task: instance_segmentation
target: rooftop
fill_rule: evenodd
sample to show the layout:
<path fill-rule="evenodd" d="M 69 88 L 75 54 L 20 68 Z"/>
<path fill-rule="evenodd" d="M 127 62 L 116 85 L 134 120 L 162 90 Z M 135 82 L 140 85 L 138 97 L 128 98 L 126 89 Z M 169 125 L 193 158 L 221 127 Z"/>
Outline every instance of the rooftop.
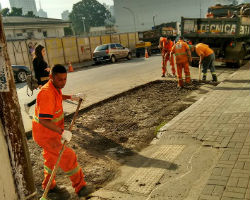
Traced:
<path fill-rule="evenodd" d="M 6 17 L 3 17 L 3 23 L 5 26 L 18 25 L 22 25 L 39 24 L 67 24 L 71 23 L 70 21 L 66 21 L 61 19 L 48 18 L 36 17 L 32 17 L 14 16 L 10 16 Z"/>

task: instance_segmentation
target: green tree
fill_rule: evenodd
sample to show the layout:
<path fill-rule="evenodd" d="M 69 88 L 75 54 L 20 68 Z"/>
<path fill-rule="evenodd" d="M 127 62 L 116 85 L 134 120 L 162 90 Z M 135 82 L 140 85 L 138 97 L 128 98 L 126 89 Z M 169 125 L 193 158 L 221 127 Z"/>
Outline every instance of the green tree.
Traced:
<path fill-rule="evenodd" d="M 10 11 L 9 16 L 22 16 L 22 8 L 20 8 L 12 7 L 11 12 Z"/>
<path fill-rule="evenodd" d="M 73 31 L 72 31 L 71 27 L 64 27 L 64 35 L 67 36 L 72 36 L 73 35 Z"/>
<path fill-rule="evenodd" d="M 4 17 L 9 15 L 9 10 L 10 12 L 9 8 L 3 8 L 1 11 L 2 16 L 4 16 Z"/>
<path fill-rule="evenodd" d="M 84 32 L 89 32 L 90 27 L 103 26 L 105 25 L 105 20 L 110 18 L 111 16 L 110 12 L 105 7 L 105 6 L 101 4 L 96 0 L 81 0 L 81 1 L 73 5 L 73 7 L 72 11 L 69 16 L 70 20 L 72 21 L 72 25 L 77 35 L 78 34 Z M 84 25 L 86 29 L 85 31 L 84 29 Z"/>
<path fill-rule="evenodd" d="M 30 17 L 36 17 L 33 12 L 34 11 L 29 11 L 23 16 Z"/>

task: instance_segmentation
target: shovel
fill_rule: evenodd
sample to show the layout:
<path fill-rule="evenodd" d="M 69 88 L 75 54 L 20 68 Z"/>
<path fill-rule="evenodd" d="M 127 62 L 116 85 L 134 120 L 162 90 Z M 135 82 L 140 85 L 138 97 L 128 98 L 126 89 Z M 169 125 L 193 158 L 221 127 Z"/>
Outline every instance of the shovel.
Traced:
<path fill-rule="evenodd" d="M 55 175 L 57 171 L 59 162 L 60 162 L 61 158 L 62 155 L 66 144 L 67 143 L 66 140 L 65 140 L 61 149 L 59 153 L 59 154 L 58 158 L 51 175 L 49 181 L 41 198 L 39 199 L 42 200 L 49 200 L 47 199 L 46 198 L 49 191 L 50 186 Z M 81 97 L 78 102 L 78 104 L 77 108 L 75 112 L 69 128 L 69 131 L 72 131 L 73 126 L 76 118 L 78 114 L 80 106 L 83 100 Z"/>
<path fill-rule="evenodd" d="M 201 63 L 199 63 L 199 83 L 201 80 Z"/>

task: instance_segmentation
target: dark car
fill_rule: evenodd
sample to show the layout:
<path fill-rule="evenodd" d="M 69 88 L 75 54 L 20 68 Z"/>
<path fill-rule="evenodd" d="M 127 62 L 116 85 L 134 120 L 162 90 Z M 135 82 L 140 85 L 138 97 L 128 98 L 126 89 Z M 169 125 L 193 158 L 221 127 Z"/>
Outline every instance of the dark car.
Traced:
<path fill-rule="evenodd" d="M 98 46 L 97 46 L 93 53 L 93 59 L 96 64 L 102 62 L 106 61 L 110 61 L 113 63 L 114 63 L 119 59 L 123 58 L 127 58 L 128 60 L 132 59 L 132 54 L 128 48 L 124 47 L 120 44 L 116 43 L 108 43 L 110 44 L 106 44 Z"/>
<path fill-rule="evenodd" d="M 31 73 L 30 69 L 26 66 L 20 65 L 12 65 L 12 69 L 14 74 L 14 77 L 17 82 L 26 82 L 27 78 L 27 75 L 31 74 Z"/>

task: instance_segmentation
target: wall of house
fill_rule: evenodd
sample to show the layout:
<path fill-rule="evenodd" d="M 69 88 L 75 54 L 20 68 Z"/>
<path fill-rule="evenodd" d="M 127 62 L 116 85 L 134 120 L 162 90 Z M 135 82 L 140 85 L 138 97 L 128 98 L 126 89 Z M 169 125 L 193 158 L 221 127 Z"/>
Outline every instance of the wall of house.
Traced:
<path fill-rule="evenodd" d="M 33 38 L 38 39 L 42 39 L 48 37 L 64 37 L 64 28 L 62 27 L 53 27 L 49 28 L 25 28 L 27 29 L 20 28 L 10 29 L 12 28 L 5 29 L 5 33 L 6 37 L 7 40 L 24 39 Z M 30 36 L 31 34 L 31 38 Z"/>

